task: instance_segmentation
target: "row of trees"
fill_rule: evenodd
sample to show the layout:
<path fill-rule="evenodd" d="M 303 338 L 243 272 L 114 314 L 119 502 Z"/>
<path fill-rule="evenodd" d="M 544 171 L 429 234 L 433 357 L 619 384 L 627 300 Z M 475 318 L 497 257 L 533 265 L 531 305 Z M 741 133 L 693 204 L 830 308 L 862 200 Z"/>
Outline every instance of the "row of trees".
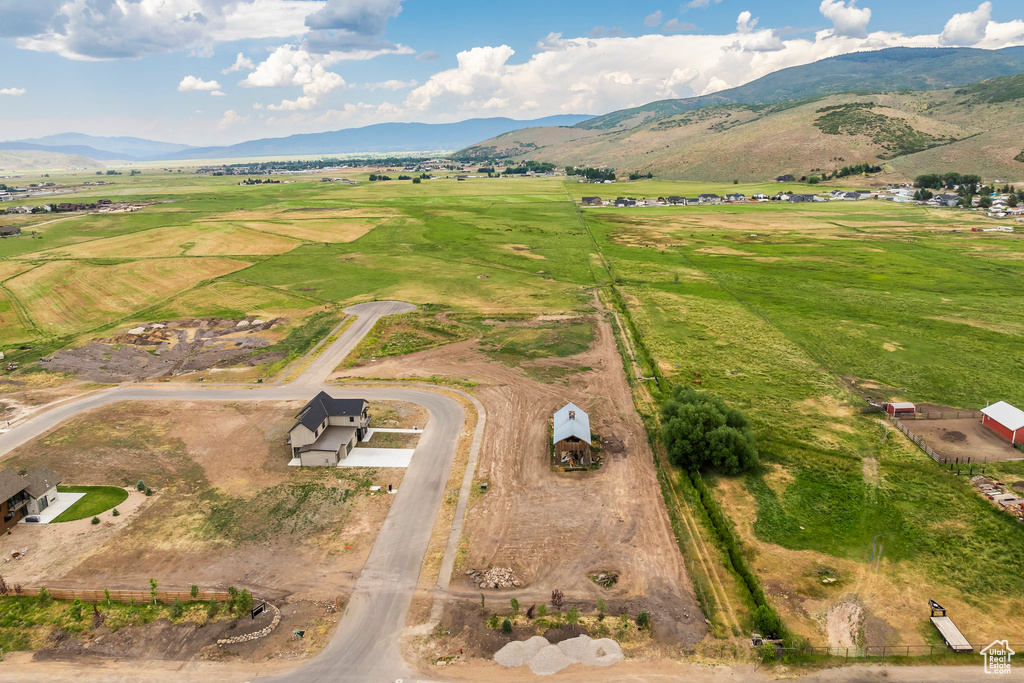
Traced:
<path fill-rule="evenodd" d="M 508 167 L 503 171 L 502 175 L 521 175 L 529 172 L 538 173 L 545 173 L 555 170 L 554 164 L 546 162 L 538 162 L 527 160 L 514 167 Z"/>
<path fill-rule="evenodd" d="M 567 176 L 581 176 L 589 180 L 616 180 L 616 176 L 614 169 L 606 168 L 601 169 L 590 167 L 578 167 L 568 166 L 564 168 Z"/>
<path fill-rule="evenodd" d="M 960 187 L 968 187 L 970 194 L 976 194 L 982 181 L 980 176 L 972 174 L 962 174 L 954 172 L 942 173 L 923 174 L 916 177 L 914 184 L 917 188 L 930 189 L 951 190 Z"/>

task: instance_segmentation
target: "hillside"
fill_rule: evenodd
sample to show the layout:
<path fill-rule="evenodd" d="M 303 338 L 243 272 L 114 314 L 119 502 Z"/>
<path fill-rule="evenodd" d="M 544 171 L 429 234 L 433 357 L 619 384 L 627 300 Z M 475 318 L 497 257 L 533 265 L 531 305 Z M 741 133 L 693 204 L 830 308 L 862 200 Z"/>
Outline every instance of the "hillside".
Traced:
<path fill-rule="evenodd" d="M 513 132 L 462 150 L 461 156 L 481 160 L 489 158 L 531 159 L 575 166 L 608 166 L 622 173 L 637 171 L 667 178 L 722 181 L 754 181 L 789 173 L 799 176 L 861 163 L 882 164 L 890 173 L 907 179 L 921 172 L 955 170 L 1016 181 L 1024 177 L 1024 75 L 993 79 L 961 88 L 930 91 L 874 93 L 846 93 L 767 105 L 722 104 L 662 117 L 628 129 L 606 130 L 582 127 Z"/>
<path fill-rule="evenodd" d="M 103 166 L 94 159 L 75 154 L 66 154 L 49 151 L 29 150 L 0 150 L 0 173 L 31 171 L 65 170 L 75 168 L 85 168 L 90 169 L 103 168 Z"/>
<path fill-rule="evenodd" d="M 607 130 L 631 128 L 653 120 L 717 104 L 771 104 L 854 91 L 881 92 L 899 90 L 924 90 L 953 88 L 976 82 L 981 78 L 993 78 L 1024 73 L 1024 47 L 1013 47 L 1000 50 L 986 50 L 971 48 L 893 48 L 840 55 L 804 65 L 783 69 L 738 87 L 699 97 L 653 102 L 639 107 L 617 111 L 577 124 L 578 128 Z"/>

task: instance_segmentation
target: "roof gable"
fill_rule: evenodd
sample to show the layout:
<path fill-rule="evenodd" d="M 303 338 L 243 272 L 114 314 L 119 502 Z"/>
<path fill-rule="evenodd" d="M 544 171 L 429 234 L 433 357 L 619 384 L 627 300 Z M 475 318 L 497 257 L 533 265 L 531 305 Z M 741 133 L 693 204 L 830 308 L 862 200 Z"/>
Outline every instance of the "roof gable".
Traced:
<path fill-rule="evenodd" d="M 23 479 L 24 490 L 33 498 L 37 498 L 41 496 L 61 482 L 61 477 L 51 469 L 45 466 L 40 466 L 30 471 L 29 471 Z"/>
<path fill-rule="evenodd" d="M 17 494 L 23 490 L 25 486 L 24 479 L 12 470 L 2 470 L 0 473 L 0 503 L 4 502 Z"/>
<path fill-rule="evenodd" d="M 980 412 L 1012 431 L 1024 428 L 1024 411 L 1021 410 L 1003 401 L 999 402 L 987 407 Z"/>
<path fill-rule="evenodd" d="M 575 437 L 587 443 L 591 443 L 591 435 L 588 414 L 570 402 L 554 414 L 553 421 L 553 443 L 557 443 L 571 437 Z"/>

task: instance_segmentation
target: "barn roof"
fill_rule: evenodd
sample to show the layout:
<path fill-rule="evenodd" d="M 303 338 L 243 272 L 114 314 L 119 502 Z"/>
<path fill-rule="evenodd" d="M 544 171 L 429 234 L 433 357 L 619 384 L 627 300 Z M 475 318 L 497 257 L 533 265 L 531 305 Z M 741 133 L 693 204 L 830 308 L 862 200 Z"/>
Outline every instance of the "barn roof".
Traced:
<path fill-rule="evenodd" d="M 553 443 L 557 443 L 571 437 L 575 437 L 587 443 L 591 443 L 591 435 L 588 414 L 572 403 L 571 402 L 554 414 L 553 422 L 554 424 Z"/>
<path fill-rule="evenodd" d="M 908 402 L 893 402 L 889 404 L 895 409 L 900 410 L 915 410 L 915 404 Z"/>
<path fill-rule="evenodd" d="M 1003 401 L 999 402 L 987 407 L 980 412 L 1012 431 L 1024 428 L 1024 411 L 1021 410 Z"/>
<path fill-rule="evenodd" d="M 302 424 L 312 431 L 316 430 L 327 417 L 357 416 L 361 414 L 366 403 L 365 399 L 337 399 L 322 391 L 307 404 L 300 413 L 297 424 Z"/>

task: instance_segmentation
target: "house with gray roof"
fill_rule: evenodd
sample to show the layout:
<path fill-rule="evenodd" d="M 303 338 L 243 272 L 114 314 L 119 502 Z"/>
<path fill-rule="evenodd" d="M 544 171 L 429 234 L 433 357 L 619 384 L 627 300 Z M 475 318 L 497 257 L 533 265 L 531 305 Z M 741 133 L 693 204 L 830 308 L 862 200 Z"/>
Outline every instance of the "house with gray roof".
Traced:
<path fill-rule="evenodd" d="M 368 403 L 363 399 L 337 399 L 322 391 L 303 407 L 297 417 L 297 421 L 289 431 L 289 441 L 294 459 L 298 459 L 302 466 L 337 466 L 365 435 L 369 424 Z"/>
<path fill-rule="evenodd" d="M 23 475 L 8 469 L 0 471 L 0 533 L 5 533 L 25 517 L 38 514 L 57 501 L 57 487 L 62 479 L 48 467 L 40 466 Z"/>
<path fill-rule="evenodd" d="M 589 467 L 593 462 L 591 445 L 592 441 L 588 414 L 572 403 L 569 403 L 553 415 L 553 444 L 556 464 L 567 467 Z"/>

